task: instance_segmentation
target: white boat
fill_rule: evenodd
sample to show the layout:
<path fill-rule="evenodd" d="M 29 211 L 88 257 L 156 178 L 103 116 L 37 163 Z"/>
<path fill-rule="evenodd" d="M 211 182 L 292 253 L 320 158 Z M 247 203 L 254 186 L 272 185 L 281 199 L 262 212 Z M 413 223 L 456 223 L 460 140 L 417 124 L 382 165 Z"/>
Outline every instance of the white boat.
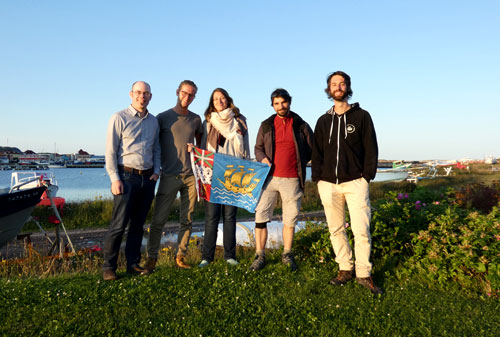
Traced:
<path fill-rule="evenodd" d="M 40 201 L 41 195 L 45 192 L 46 188 L 44 185 L 39 187 L 35 187 L 17 190 L 7 189 L 3 190 L 3 193 L 0 193 L 0 247 L 2 247 L 17 236 L 21 230 L 24 224 L 29 218 L 36 204 Z"/>
<path fill-rule="evenodd" d="M 36 187 L 45 186 L 47 187 L 51 197 L 56 197 L 58 189 L 57 181 L 56 181 L 53 173 L 51 172 L 22 171 L 18 171 L 11 174 L 11 189 L 28 189 Z"/>
<path fill-rule="evenodd" d="M 409 174 L 409 171 L 402 169 L 377 169 L 377 172 L 374 180 L 371 181 L 376 182 L 386 182 L 391 181 L 398 182 L 403 181 L 407 179 Z"/>

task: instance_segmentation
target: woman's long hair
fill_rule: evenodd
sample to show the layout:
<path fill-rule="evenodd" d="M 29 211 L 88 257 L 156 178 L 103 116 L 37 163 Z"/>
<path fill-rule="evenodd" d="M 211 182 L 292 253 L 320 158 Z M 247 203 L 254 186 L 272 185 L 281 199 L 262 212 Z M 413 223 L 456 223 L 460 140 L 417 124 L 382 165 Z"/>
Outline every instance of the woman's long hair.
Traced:
<path fill-rule="evenodd" d="M 240 114 L 239 108 L 238 108 L 234 105 L 233 100 L 225 89 L 221 88 L 215 88 L 210 97 L 209 104 L 204 114 L 206 119 L 209 119 L 211 113 L 217 111 L 214 106 L 213 99 L 214 93 L 218 92 L 222 93 L 226 99 L 228 104 L 228 108 L 231 108 L 237 118 Z"/>

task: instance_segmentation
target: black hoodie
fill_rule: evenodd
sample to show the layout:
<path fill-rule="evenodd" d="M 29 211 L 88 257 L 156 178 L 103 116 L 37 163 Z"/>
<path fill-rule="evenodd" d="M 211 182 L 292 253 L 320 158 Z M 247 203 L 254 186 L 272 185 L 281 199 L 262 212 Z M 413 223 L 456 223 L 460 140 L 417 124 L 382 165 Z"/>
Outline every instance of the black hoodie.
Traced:
<path fill-rule="evenodd" d="M 312 154 L 312 180 L 316 182 L 322 180 L 337 184 L 354 180 L 363 177 L 368 182 L 375 178 L 378 160 L 378 148 L 376 135 L 373 123 L 369 113 L 359 107 L 359 103 L 354 103 L 349 110 L 342 115 L 335 114 L 333 107 L 318 119 L 314 132 L 314 142 Z"/>

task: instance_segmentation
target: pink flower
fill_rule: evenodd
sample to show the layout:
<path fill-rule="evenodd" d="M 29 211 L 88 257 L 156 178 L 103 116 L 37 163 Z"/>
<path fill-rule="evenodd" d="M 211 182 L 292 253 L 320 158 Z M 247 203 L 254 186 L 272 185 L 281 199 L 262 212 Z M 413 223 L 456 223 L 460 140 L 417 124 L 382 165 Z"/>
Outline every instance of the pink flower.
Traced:
<path fill-rule="evenodd" d="M 415 202 L 415 208 L 416 210 L 420 210 L 421 208 L 421 200 L 420 202 L 419 200 Z"/>
<path fill-rule="evenodd" d="M 402 193 L 398 193 L 397 198 L 398 200 L 402 200 L 403 198 L 403 194 Z"/>
<path fill-rule="evenodd" d="M 498 235 L 496 236 L 495 237 L 498 242 L 500 239 L 500 235 Z"/>
<path fill-rule="evenodd" d="M 438 205 L 441 203 L 439 201 L 435 201 L 434 203 L 433 201 L 433 204 Z"/>
<path fill-rule="evenodd" d="M 349 223 L 345 223 L 345 228 L 348 228 L 349 227 Z"/>
<path fill-rule="evenodd" d="M 409 197 L 408 193 L 405 193 L 404 196 L 405 199 L 408 199 Z"/>

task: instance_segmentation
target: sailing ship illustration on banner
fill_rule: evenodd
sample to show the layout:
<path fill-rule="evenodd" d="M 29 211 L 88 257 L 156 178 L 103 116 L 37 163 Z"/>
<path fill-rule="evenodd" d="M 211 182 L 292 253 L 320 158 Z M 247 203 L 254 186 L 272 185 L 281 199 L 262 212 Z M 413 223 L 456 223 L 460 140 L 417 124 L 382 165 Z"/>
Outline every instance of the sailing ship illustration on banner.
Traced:
<path fill-rule="evenodd" d="M 193 147 L 191 154 L 192 163 L 199 197 L 211 202 L 216 203 L 237 206 L 245 209 L 253 213 L 261 194 L 263 184 L 270 170 L 268 165 L 238 158 L 231 156 L 212 152 Z"/>

